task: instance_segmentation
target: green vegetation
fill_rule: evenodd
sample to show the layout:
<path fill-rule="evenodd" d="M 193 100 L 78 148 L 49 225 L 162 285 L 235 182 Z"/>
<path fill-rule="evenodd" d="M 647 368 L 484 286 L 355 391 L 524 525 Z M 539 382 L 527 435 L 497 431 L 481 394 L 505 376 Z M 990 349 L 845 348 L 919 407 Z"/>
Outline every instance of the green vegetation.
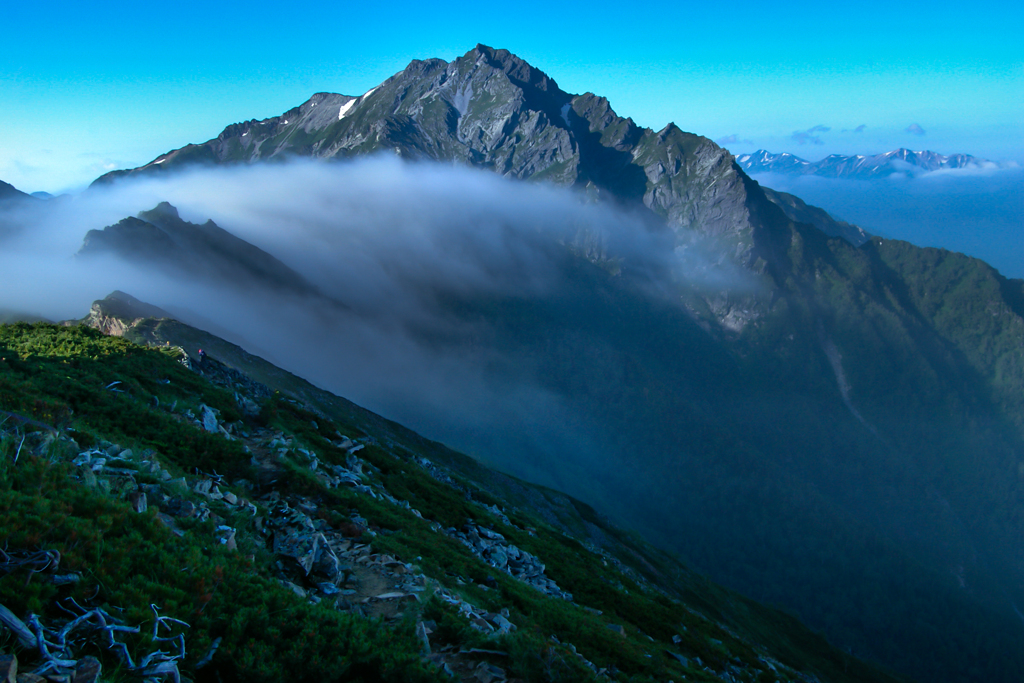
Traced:
<path fill-rule="evenodd" d="M 532 681 L 588 681 L 601 669 L 614 680 L 714 679 L 703 666 L 753 681 L 789 681 L 788 666 L 833 681 L 891 680 L 809 635 L 794 621 L 705 582 L 626 534 L 607 527 L 621 542 L 623 560 L 591 550 L 523 508 L 513 508 L 456 473 L 453 486 L 429 476 L 412 450 L 369 443 L 359 453 L 375 486 L 409 505 L 404 507 L 350 488 L 329 488 L 293 457 L 285 457 L 276 490 L 317 500 L 320 520 L 342 526 L 359 517 L 371 527 L 373 550 L 411 561 L 433 583 L 424 600 L 398 620 L 369 619 L 335 609 L 331 600 L 308 601 L 275 580 L 275 560 L 245 513 L 219 510 L 208 521 L 169 520 L 154 507 L 135 513 L 115 476 L 101 479 L 70 462 L 81 448 L 116 442 L 164 463 L 172 477 L 216 469 L 228 481 L 253 479 L 252 465 L 241 441 L 202 431 L 186 416 L 204 404 L 218 410 L 223 421 L 288 435 L 292 447 L 314 450 L 324 465 L 345 464 L 348 453 L 326 436 L 362 430 L 344 417 L 333 420 L 277 393 L 255 418 L 246 418 L 234 404 L 234 396 L 184 367 L 176 347 L 149 349 L 81 327 L 20 324 L 0 327 L 0 408 L 9 417 L 0 446 L 0 525 L 6 550 L 57 550 L 61 572 L 79 573 L 79 582 L 57 586 L 45 575 L 16 570 L 0 576 L 0 602 L 20 615 L 36 612 L 47 622 L 66 617 L 58 606 L 67 597 L 117 613 L 126 623 L 145 627 L 125 641 L 136 658 L 156 647 L 149 637 L 155 603 L 163 615 L 187 621 L 185 673 L 221 638 L 212 666 L 232 680 L 437 681 L 440 670 L 424 659 L 414 629 L 418 618 L 435 623 L 431 644 L 461 661 L 460 649 L 500 650 L 508 674 Z M 465 545 L 439 530 L 473 521 L 503 535 L 511 543 L 545 561 L 547 575 L 575 596 L 573 602 L 555 599 L 483 562 Z M 505 609 L 516 630 L 506 636 L 484 635 L 433 591 L 444 590 L 493 613 Z M 237 551 L 216 541 L 216 523 L 238 528 Z M 576 503 L 575 525 L 601 523 L 591 510 Z M 156 486 L 161 478 L 135 466 L 135 482 Z M 92 646 L 109 670 L 119 670 L 110 651 Z M 494 512 L 494 504 L 507 506 L 508 522 Z M 676 652 L 688 665 L 665 655 Z"/>
<path fill-rule="evenodd" d="M 420 661 L 417 644 L 409 628 L 395 628 L 307 603 L 260 573 L 252 558 L 228 551 L 213 541 L 211 522 L 198 523 L 179 538 L 152 511 L 136 515 L 127 502 L 110 496 L 60 458 L 56 446 L 47 458 L 22 454 L 15 464 L 16 439 L 7 435 L 0 451 L 0 527 L 7 550 L 39 548 L 61 552 L 61 570 L 81 573 L 82 581 L 61 589 L 41 578 L 14 571 L 0 578 L 0 602 L 19 614 L 33 612 L 59 619 L 58 598 L 72 597 L 82 604 L 105 604 L 131 625 L 152 625 L 151 603 L 157 603 L 163 615 L 185 620 L 193 627 L 185 632 L 190 665 L 205 653 L 214 637 L 224 638 L 218 654 L 244 680 L 275 681 L 286 679 L 426 681 L 437 677 Z M 151 351 L 88 329 L 19 325 L 1 327 L 2 360 L 0 407 L 63 427 L 74 425 L 75 435 L 83 440 L 115 437 L 135 448 L 156 447 L 161 457 L 184 468 L 220 466 L 223 472 L 243 472 L 246 459 L 238 444 L 182 424 L 155 406 L 154 396 L 166 403 L 219 405 L 226 416 L 233 412 L 228 395 L 177 364 L 171 353 Z M 145 634 L 129 640 L 129 649 L 139 653 L 154 649 Z M 123 394 L 105 390 L 114 376 L 120 378 Z M 113 669 L 115 662 L 108 651 L 97 652 Z"/>

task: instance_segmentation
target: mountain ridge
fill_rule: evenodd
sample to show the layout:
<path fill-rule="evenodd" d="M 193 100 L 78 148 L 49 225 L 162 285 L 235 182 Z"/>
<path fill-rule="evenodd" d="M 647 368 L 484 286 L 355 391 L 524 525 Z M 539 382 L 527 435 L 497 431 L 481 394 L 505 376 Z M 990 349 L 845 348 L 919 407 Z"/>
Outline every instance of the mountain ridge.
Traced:
<path fill-rule="evenodd" d="M 436 59 L 416 62 L 359 97 L 319 94 L 280 117 L 229 126 L 216 139 L 172 151 L 137 169 L 107 173 L 93 184 L 101 185 L 138 174 L 159 174 L 193 165 L 243 163 L 300 156 L 335 160 L 379 152 L 393 152 L 404 158 L 461 162 L 519 179 L 542 180 L 579 189 L 613 201 L 644 206 L 670 223 L 681 246 L 725 243 L 722 256 L 759 269 L 753 233 L 765 227 L 751 222 L 760 212 L 748 207 L 743 195 L 760 191 L 744 183 L 730 153 L 703 136 L 686 133 L 671 123 L 659 131 L 639 128 L 631 119 L 618 117 L 606 99 L 589 93 L 574 96 L 560 90 L 554 80 L 507 51 L 481 45 L 450 63 Z"/>
<path fill-rule="evenodd" d="M 40 671 L 121 670 L 146 674 L 153 657 L 132 661 L 153 646 L 130 625 L 109 634 L 114 647 L 83 647 L 81 637 L 40 648 L 25 622 L 73 629 L 60 602 L 122 624 L 151 623 L 179 633 L 158 659 L 159 673 L 203 681 L 307 679 L 405 681 L 651 681 L 683 676 L 709 680 L 897 683 L 899 679 L 837 650 L 787 616 L 717 587 L 635 538 L 614 528 L 578 500 L 502 475 L 268 364 L 121 291 L 95 303 L 82 324 L 0 326 L 0 391 L 7 423 L 0 435 L 0 512 L 8 532 L 0 591 L 4 624 L 20 642 L 2 664 Z M 35 543 L 59 559 L 61 573 L 28 570 L 33 590 L 25 591 L 24 548 Z M 122 378 L 105 388 L 95 380 L 111 373 Z M 575 593 L 552 589 L 552 577 Z M 271 385 L 252 379 L 253 370 Z"/>
<path fill-rule="evenodd" d="M 992 162 L 965 154 L 942 155 L 931 151 L 914 151 L 904 148 L 874 155 L 848 155 L 833 154 L 815 162 L 810 162 L 787 152 L 774 154 L 762 149 L 750 154 L 741 154 L 736 157 L 737 163 L 750 174 L 775 173 L 790 175 L 815 175 L 824 177 L 869 180 L 884 178 L 894 174 L 908 174 L 914 175 L 941 170 L 993 168 L 997 165 Z"/>

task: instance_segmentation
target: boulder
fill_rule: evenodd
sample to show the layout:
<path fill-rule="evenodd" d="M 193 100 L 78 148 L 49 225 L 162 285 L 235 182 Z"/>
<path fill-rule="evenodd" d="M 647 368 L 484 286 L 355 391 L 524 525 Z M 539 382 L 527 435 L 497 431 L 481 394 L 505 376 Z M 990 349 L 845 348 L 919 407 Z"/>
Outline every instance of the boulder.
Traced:
<path fill-rule="evenodd" d="M 504 569 L 508 563 L 508 557 L 504 551 L 500 548 L 493 548 L 488 555 L 488 558 L 493 567 L 500 569 Z"/>
<path fill-rule="evenodd" d="M 318 534 L 319 538 L 319 544 L 318 553 L 313 565 L 313 571 L 329 579 L 333 579 L 338 576 L 341 571 L 341 564 L 338 557 L 330 547 L 322 534 Z"/>
<path fill-rule="evenodd" d="M 203 429 L 211 433 L 218 433 L 218 422 L 215 410 L 204 404 L 200 404 L 201 420 Z"/>
<path fill-rule="evenodd" d="M 681 664 L 685 667 L 689 667 L 689 662 L 687 658 L 679 654 L 669 651 L 665 651 L 666 656 L 676 661 Z"/>
<path fill-rule="evenodd" d="M 146 493 L 138 491 L 130 492 L 128 499 L 134 510 L 138 513 L 146 512 L 148 508 L 147 497 Z"/>

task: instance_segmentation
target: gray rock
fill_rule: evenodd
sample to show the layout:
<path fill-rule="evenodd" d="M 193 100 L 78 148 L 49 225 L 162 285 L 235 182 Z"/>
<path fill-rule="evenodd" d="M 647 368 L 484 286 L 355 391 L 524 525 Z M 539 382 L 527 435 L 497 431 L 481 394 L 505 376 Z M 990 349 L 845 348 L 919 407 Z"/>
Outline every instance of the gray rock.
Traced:
<path fill-rule="evenodd" d="M 307 593 L 304 589 L 293 583 L 288 581 L 280 581 L 281 585 L 290 590 L 298 596 L 302 598 L 307 598 Z"/>
<path fill-rule="evenodd" d="M 147 496 L 144 492 L 137 491 L 129 494 L 129 501 L 133 509 L 138 513 L 143 513 L 148 509 Z"/>
<path fill-rule="evenodd" d="M 77 662 L 71 681 L 74 683 L 97 683 L 102 669 L 100 662 L 94 656 L 86 656 Z"/>
<path fill-rule="evenodd" d="M 208 432 L 213 433 L 218 433 L 218 420 L 215 410 L 201 403 L 200 407 L 202 427 Z"/>
<path fill-rule="evenodd" d="M 504 569 L 508 562 L 507 554 L 500 548 L 495 548 L 488 554 L 488 558 L 492 566 L 499 569 Z"/>
<path fill-rule="evenodd" d="M 16 655 L 0 655 L 0 683 L 16 683 L 18 675 L 18 660 Z"/>
<path fill-rule="evenodd" d="M 416 636 L 421 644 L 422 653 L 425 655 L 431 655 L 431 650 L 429 636 L 430 632 L 424 622 L 421 621 L 417 623 L 416 630 Z"/>
<path fill-rule="evenodd" d="M 504 616 L 500 614 L 496 614 L 490 616 L 489 621 L 496 626 L 499 634 L 506 634 L 516 629 L 516 626 Z"/>

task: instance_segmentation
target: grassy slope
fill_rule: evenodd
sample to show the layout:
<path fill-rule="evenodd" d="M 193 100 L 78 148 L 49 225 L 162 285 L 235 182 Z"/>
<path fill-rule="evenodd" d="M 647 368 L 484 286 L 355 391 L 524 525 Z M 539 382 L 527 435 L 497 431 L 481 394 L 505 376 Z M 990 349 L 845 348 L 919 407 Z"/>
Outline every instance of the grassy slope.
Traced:
<path fill-rule="evenodd" d="M 491 610 L 506 606 L 520 628 L 513 637 L 492 645 L 511 652 L 510 671 L 531 680 L 583 680 L 590 674 L 547 640 L 554 633 L 599 666 L 615 666 L 624 680 L 680 678 L 685 669 L 662 654 L 670 649 L 720 670 L 730 668 L 743 680 L 786 680 L 791 674 L 771 672 L 762 655 L 829 681 L 893 680 L 834 649 L 791 619 L 711 584 L 632 537 L 607 526 L 586 507 L 552 491 L 540 490 L 476 466 L 472 462 L 273 369 L 250 356 L 224 357 L 285 387 L 290 381 L 309 397 L 317 415 L 287 400 L 273 399 L 262 417 L 332 462 L 344 456 L 321 436 L 321 430 L 363 431 L 379 441 L 361 452 L 393 495 L 413 503 L 425 517 L 342 489 L 327 489 L 295 467 L 285 486 L 311 494 L 343 517 L 356 508 L 379 532 L 374 547 L 417 562 L 426 574 Z M 82 602 L 99 586 L 98 602 L 122 608 L 129 623 L 146 623 L 149 602 L 157 601 L 165 614 L 189 620 L 187 671 L 216 635 L 224 636 L 217 666 L 246 680 L 278 680 L 285 670 L 294 678 L 427 680 L 433 675 L 421 665 L 410 625 L 384 626 L 302 601 L 272 582 L 272 560 L 252 535 L 242 531 L 239 553 L 229 553 L 207 540 L 213 531 L 198 524 L 178 540 L 150 514 L 131 514 L 126 502 L 92 487 L 66 461 L 77 449 L 52 445 L 45 459 L 22 455 L 16 467 L 11 460 L 16 434 L 3 440 L 0 507 L 8 548 L 53 547 L 63 554 L 62 570 L 83 572 L 84 581 L 69 590 Z M 178 419 L 182 408 L 203 402 L 221 410 L 225 420 L 240 418 L 231 395 L 181 367 L 170 350 L 150 350 L 82 328 L 19 325 L 0 327 L 0 408 L 64 429 L 72 426 L 80 447 L 105 438 L 137 450 L 150 448 L 174 476 L 198 467 L 245 477 L 249 459 L 237 443 L 204 433 Z M 429 531 L 429 519 L 457 526 L 468 517 L 487 524 L 546 562 L 549 575 L 600 616 L 567 602 L 552 599 L 484 565 L 459 544 Z M 52 602 L 63 590 L 13 573 L 0 579 L 0 601 L 21 615 L 30 609 L 56 619 Z M 410 462 L 410 451 L 455 466 L 471 496 L 429 479 Z M 562 531 L 569 528 L 600 533 L 624 564 L 593 553 Z M 517 507 L 494 496 L 505 491 L 520 501 L 547 501 L 559 528 L 540 520 L 532 506 Z M 482 506 L 496 502 L 504 504 L 515 526 L 504 525 Z M 198 330 L 172 328 L 195 336 L 214 357 L 220 352 Z M 499 589 L 486 592 L 475 583 L 494 574 Z M 692 681 L 708 677 L 696 667 L 684 672 Z M 625 638 L 604 627 L 608 623 L 625 625 Z M 117 378 L 123 394 L 102 389 Z M 677 648 L 670 640 L 677 632 L 684 638 Z M 227 521 L 244 531 L 244 520 Z M 145 648 L 144 637 L 132 647 Z"/>

